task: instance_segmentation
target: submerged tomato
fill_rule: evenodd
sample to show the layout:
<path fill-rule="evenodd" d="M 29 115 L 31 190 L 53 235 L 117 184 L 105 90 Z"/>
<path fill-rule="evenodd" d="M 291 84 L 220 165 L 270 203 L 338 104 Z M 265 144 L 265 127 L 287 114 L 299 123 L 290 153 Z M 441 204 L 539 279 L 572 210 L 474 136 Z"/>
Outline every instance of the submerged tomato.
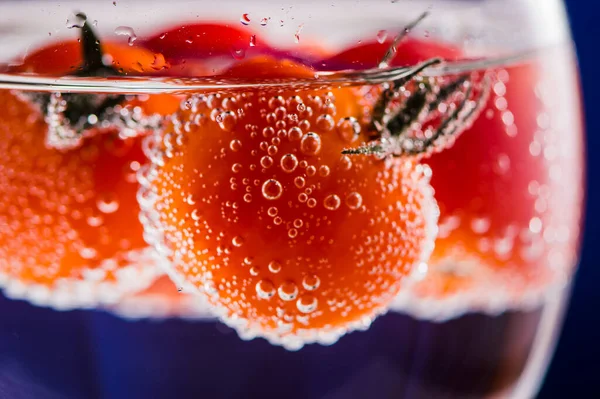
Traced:
<path fill-rule="evenodd" d="M 398 300 L 398 307 L 414 308 L 423 315 L 435 317 L 470 308 L 491 309 L 528 303 L 553 286 L 562 284 L 574 265 L 577 249 L 582 193 L 581 126 L 577 117 L 557 119 L 564 111 L 558 112 L 565 103 L 555 100 L 569 96 L 576 105 L 578 99 L 570 93 L 575 74 L 570 55 L 559 52 L 542 59 L 496 71 L 490 98 L 478 120 L 457 139 L 453 147 L 433 155 L 424 161 L 432 168 L 432 184 L 440 209 L 440 231 L 432 257 L 419 282 Z M 367 43 L 346 50 L 322 61 L 317 67 L 324 69 L 360 69 L 376 67 L 390 44 Z M 444 44 L 408 38 L 399 44 L 392 65 L 404 66 L 435 57 L 452 60 L 461 58 L 461 50 Z M 558 82 L 553 89 L 543 88 L 544 82 Z"/>
<path fill-rule="evenodd" d="M 156 273 L 149 250 L 143 239 L 143 232 L 137 216 L 139 209 L 136 199 L 137 184 L 134 173 L 146 159 L 141 150 L 141 138 L 122 141 L 114 130 L 85 139 L 81 147 L 68 151 L 60 151 L 46 146 L 45 141 L 47 126 L 41 115 L 28 104 L 7 91 L 0 91 L 3 106 L 0 115 L 0 185 L 3 193 L 0 204 L 0 282 L 9 295 L 26 298 L 36 303 L 63 308 L 92 306 L 97 303 L 113 302 L 126 293 L 138 290 L 150 284 Z"/>
<path fill-rule="evenodd" d="M 173 273 L 181 285 L 204 293 L 222 318 L 244 335 L 259 335 L 294 349 L 309 341 L 331 342 L 348 330 L 365 327 L 373 317 L 385 310 L 417 263 L 427 258 L 435 232 L 436 205 L 431 196 L 426 169 L 406 160 L 379 160 L 374 157 L 349 157 L 341 155 L 341 150 L 351 143 L 358 145 L 366 139 L 361 135 L 362 106 L 359 92 L 352 88 L 327 90 L 258 88 L 241 93 L 198 96 L 189 99 L 189 109 L 179 112 L 165 130 L 151 138 L 153 167 L 148 173 L 148 182 L 140 192 L 148 234 L 173 262 Z M 262 67 L 276 72 L 280 61 L 263 62 Z"/>

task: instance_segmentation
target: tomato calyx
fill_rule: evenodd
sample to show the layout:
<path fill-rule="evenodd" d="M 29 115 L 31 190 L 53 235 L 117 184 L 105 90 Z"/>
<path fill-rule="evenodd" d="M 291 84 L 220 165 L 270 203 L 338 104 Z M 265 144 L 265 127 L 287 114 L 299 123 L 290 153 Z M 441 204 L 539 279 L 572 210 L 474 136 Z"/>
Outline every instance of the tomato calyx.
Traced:
<path fill-rule="evenodd" d="M 488 71 L 464 73 L 453 77 L 423 76 L 423 72 L 432 67 L 439 67 L 444 61 L 440 58 L 435 57 L 422 62 L 413 67 L 399 69 L 391 75 L 398 76 L 381 86 L 379 95 L 372 108 L 371 120 L 368 126 L 370 141 L 358 147 L 344 149 L 341 153 L 349 155 L 375 155 L 383 158 L 389 156 L 398 157 L 402 156 L 420 158 L 444 149 L 475 120 L 486 101 L 489 93 L 490 77 Z M 428 16 L 427 11 L 412 22 L 394 39 L 378 65 L 379 68 L 388 68 L 397 53 L 396 48 L 414 27 Z"/>
<path fill-rule="evenodd" d="M 131 110 L 123 106 L 128 97 L 121 94 L 62 93 L 58 92 L 47 93 L 25 92 L 21 95 L 39 109 L 48 125 L 46 141 L 49 146 L 64 149 L 74 148 L 80 145 L 82 140 L 94 128 L 114 127 L 119 128 L 122 138 L 134 136 L 140 131 L 158 127 L 160 123 L 160 116 L 146 117 L 138 109 Z M 75 15 L 82 20 L 80 41 L 83 61 L 81 67 L 68 76 L 96 78 L 95 77 L 123 76 L 121 72 L 104 62 L 104 53 L 99 39 L 87 21 L 87 17 L 83 12 Z"/>

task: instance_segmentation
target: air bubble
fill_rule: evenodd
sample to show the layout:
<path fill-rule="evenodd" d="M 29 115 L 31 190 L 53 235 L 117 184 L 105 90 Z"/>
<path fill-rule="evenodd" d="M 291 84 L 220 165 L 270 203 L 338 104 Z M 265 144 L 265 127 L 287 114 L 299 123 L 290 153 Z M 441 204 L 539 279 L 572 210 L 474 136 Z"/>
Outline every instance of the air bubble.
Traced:
<path fill-rule="evenodd" d="M 302 203 L 303 203 L 307 202 L 308 198 L 308 195 L 304 193 L 302 193 L 298 195 L 298 201 Z"/>
<path fill-rule="evenodd" d="M 335 122 L 331 115 L 327 114 L 323 114 L 325 115 L 320 115 L 316 120 L 316 124 L 317 128 L 323 131 L 327 132 L 332 130 L 335 124 Z"/>
<path fill-rule="evenodd" d="M 280 163 L 281 167 L 283 171 L 287 173 L 291 173 L 296 169 L 298 165 L 298 161 L 296 156 L 292 154 L 286 154 L 281 158 Z"/>
<path fill-rule="evenodd" d="M 274 179 L 269 179 L 263 183 L 262 188 L 262 193 L 265 199 L 270 200 L 276 200 L 282 196 L 283 188 L 280 182 Z"/>
<path fill-rule="evenodd" d="M 119 203 L 118 199 L 115 194 L 109 193 L 105 193 L 98 198 L 96 204 L 99 210 L 103 213 L 108 214 L 113 213 L 117 211 L 119 207 Z"/>
<path fill-rule="evenodd" d="M 305 119 L 304 119 L 300 121 L 299 120 L 298 126 L 303 132 L 307 132 L 310 129 L 311 125 L 309 121 Z M 312 111 L 310 107 L 307 107 L 305 112 L 302 113 L 307 114 L 312 113 Z M 301 117 L 309 117 L 311 116 L 305 115 L 301 115 Z"/>
<path fill-rule="evenodd" d="M 249 46 L 251 47 L 255 47 L 256 45 L 256 35 L 251 35 L 250 37 Z"/>
<path fill-rule="evenodd" d="M 199 213 L 197 209 L 194 209 L 191 214 L 191 218 L 195 221 L 197 221 L 201 218 L 200 217 Z"/>
<path fill-rule="evenodd" d="M 244 239 L 240 236 L 235 236 L 232 240 L 232 244 L 236 247 L 240 247 L 243 245 L 244 241 Z"/>
<path fill-rule="evenodd" d="M 306 172 L 307 176 L 311 177 L 315 175 L 316 173 L 316 167 L 312 165 L 311 165 L 306 168 Z"/>
<path fill-rule="evenodd" d="M 300 148 L 302 152 L 307 155 L 314 155 L 318 154 L 321 148 L 321 139 L 319 135 L 313 132 L 309 132 L 301 138 Z"/>
<path fill-rule="evenodd" d="M 273 219 L 273 223 L 276 225 L 281 225 L 283 221 L 281 217 L 277 216 Z"/>
<path fill-rule="evenodd" d="M 97 252 L 94 248 L 88 247 L 84 247 L 79 250 L 79 255 L 84 259 L 88 260 L 93 259 L 97 257 Z"/>
<path fill-rule="evenodd" d="M 267 138 L 272 137 L 275 133 L 275 129 L 274 131 L 273 127 L 268 126 L 264 128 L 263 127 L 262 133 L 263 137 Z"/>
<path fill-rule="evenodd" d="M 325 198 L 323 203 L 325 208 L 329 210 L 337 210 L 339 207 L 341 203 L 340 197 L 334 194 L 330 194 L 332 195 L 329 195 Z"/>
<path fill-rule="evenodd" d="M 254 276 L 258 276 L 260 272 L 260 271 L 259 267 L 255 266 L 252 266 L 249 271 L 250 275 Z"/>
<path fill-rule="evenodd" d="M 237 118 L 235 114 L 231 111 L 225 111 L 218 115 L 215 120 L 218 122 L 220 128 L 225 131 L 229 132 L 232 131 L 235 126 L 237 122 Z"/>
<path fill-rule="evenodd" d="M 271 281 L 267 279 L 262 279 L 264 280 L 261 280 L 257 283 L 255 288 L 258 296 L 263 299 L 269 299 L 274 296 L 275 292 L 275 287 Z"/>
<path fill-rule="evenodd" d="M 239 49 L 233 48 L 231 51 L 231 56 L 237 60 L 241 60 L 245 58 L 245 49 L 241 48 Z"/>
<path fill-rule="evenodd" d="M 320 176 L 325 177 L 329 176 L 330 172 L 330 168 L 328 166 L 324 165 L 320 166 L 318 171 Z"/>
<path fill-rule="evenodd" d="M 346 155 L 342 155 L 342 156 L 340 159 L 340 168 L 345 171 L 347 171 L 351 169 L 352 167 L 352 160 Z"/>
<path fill-rule="evenodd" d="M 252 195 L 250 193 L 246 193 L 245 195 L 244 193 L 243 200 L 247 203 L 253 202 L 252 201 Z"/>
<path fill-rule="evenodd" d="M 337 131 L 340 137 L 345 141 L 349 143 L 353 142 L 359 137 L 361 129 L 359 122 L 353 117 L 344 118 L 339 120 L 337 127 Z"/>
<path fill-rule="evenodd" d="M 504 154 L 499 154 L 495 163 L 494 168 L 495 172 L 500 175 L 506 174 L 510 169 L 510 159 L 508 155 Z"/>
<path fill-rule="evenodd" d="M 510 126 L 514 124 L 514 116 L 512 112 L 510 111 L 504 111 L 501 118 L 503 122 L 506 126 Z"/>
<path fill-rule="evenodd" d="M 360 194 L 356 192 L 351 192 L 353 193 L 348 194 L 345 201 L 345 202 L 349 209 L 355 210 L 360 208 L 363 200 L 361 194 Z"/>
<path fill-rule="evenodd" d="M 297 298 L 298 294 L 299 291 L 297 286 L 294 282 L 290 281 L 287 281 L 280 285 L 278 289 L 278 293 L 280 298 L 284 301 L 291 301 Z"/>
<path fill-rule="evenodd" d="M 293 223 L 293 226 L 296 228 L 301 228 L 303 226 L 304 222 L 300 219 L 295 219 Z"/>
<path fill-rule="evenodd" d="M 535 217 L 530 220 L 529 225 L 529 229 L 532 233 L 537 234 L 539 234 L 542 230 L 542 225 L 543 227 L 542 221 L 539 217 Z"/>
<path fill-rule="evenodd" d="M 273 164 L 273 160 L 270 156 L 266 155 L 267 156 L 263 156 L 260 161 L 261 166 L 266 169 L 270 168 Z"/>
<path fill-rule="evenodd" d="M 278 213 L 278 209 L 275 207 L 271 207 L 267 210 L 267 214 L 271 217 L 275 217 Z"/>
<path fill-rule="evenodd" d="M 317 289 L 320 285 L 320 280 L 318 276 L 314 275 L 308 275 L 310 276 L 305 276 L 302 282 L 303 288 L 309 291 L 313 291 Z"/>
<path fill-rule="evenodd" d="M 300 176 L 299 176 L 294 179 L 294 183 L 297 188 L 302 188 L 305 186 L 305 182 L 306 183 L 304 178 Z"/>
<path fill-rule="evenodd" d="M 290 141 L 297 141 L 301 139 L 303 135 L 303 134 L 302 130 L 298 127 L 293 127 L 291 128 L 290 128 L 288 133 L 288 137 Z"/>
<path fill-rule="evenodd" d="M 185 199 L 185 203 L 187 203 L 189 205 L 195 205 L 196 203 L 196 201 L 193 195 L 194 194 L 189 194 Z"/>
<path fill-rule="evenodd" d="M 317 307 L 317 300 L 314 296 L 310 295 L 303 295 L 297 300 L 296 304 L 299 311 L 306 314 L 311 313 L 315 311 Z"/>
<path fill-rule="evenodd" d="M 268 268 L 270 272 L 276 274 L 280 272 L 281 270 L 281 265 L 279 262 L 275 261 L 272 261 L 268 263 Z"/>
<path fill-rule="evenodd" d="M 239 163 L 236 163 L 232 165 L 232 169 L 231 169 L 233 173 L 239 173 L 241 171 L 242 167 L 243 166 Z"/>
<path fill-rule="evenodd" d="M 297 229 L 293 228 L 292 228 L 288 230 L 288 237 L 293 239 L 297 237 L 298 233 Z"/>
<path fill-rule="evenodd" d="M 474 233 L 479 234 L 483 234 L 487 233 L 490 227 L 491 223 L 490 218 L 481 217 L 479 218 L 475 218 L 471 220 L 471 228 Z"/>
<path fill-rule="evenodd" d="M 86 219 L 87 224 L 92 227 L 96 227 L 101 226 L 104 222 L 104 220 L 102 216 L 100 215 L 90 215 L 92 216 L 88 216 Z"/>
<path fill-rule="evenodd" d="M 218 293 L 217 289 L 215 285 L 214 281 L 208 280 L 203 284 L 203 288 L 206 293 L 210 295 L 214 295 Z"/>
<path fill-rule="evenodd" d="M 230 141 L 230 146 L 229 146 L 232 151 L 236 152 L 240 150 L 242 146 L 242 144 L 240 140 L 235 139 Z"/>
<path fill-rule="evenodd" d="M 307 202 L 307 206 L 310 208 L 314 208 L 317 204 L 317 202 L 315 198 L 309 198 Z"/>
<path fill-rule="evenodd" d="M 285 100 L 282 96 L 276 95 L 278 96 L 271 97 L 268 102 L 268 104 L 269 108 L 273 110 L 277 108 L 285 105 Z"/>

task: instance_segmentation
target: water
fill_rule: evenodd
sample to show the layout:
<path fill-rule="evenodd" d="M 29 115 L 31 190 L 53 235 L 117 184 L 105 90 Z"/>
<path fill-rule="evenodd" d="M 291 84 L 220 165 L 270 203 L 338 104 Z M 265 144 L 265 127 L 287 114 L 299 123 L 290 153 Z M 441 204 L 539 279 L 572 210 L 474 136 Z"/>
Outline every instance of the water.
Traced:
<path fill-rule="evenodd" d="M 391 313 L 378 319 L 368 331 L 348 335 L 332 346 L 311 345 L 298 352 L 290 352 L 261 340 L 240 341 L 232 330 L 211 321 L 192 322 L 179 320 L 130 322 L 102 312 L 76 312 L 60 313 L 15 301 L 0 300 L 0 306 L 4 319 L 0 331 L 3 358 L 0 389 L 7 397 L 105 398 L 136 397 L 206 396 L 218 398 L 254 397 L 325 398 L 360 398 L 381 397 L 444 398 L 506 397 L 505 392 L 510 392 L 525 369 L 530 370 L 526 384 L 536 385 L 537 374 L 547 360 L 544 355 L 553 344 L 552 329 L 560 315 L 559 298 L 543 310 L 511 311 L 496 317 L 477 314 L 471 314 L 443 323 L 421 321 L 400 313 Z M 530 397 L 531 387 L 526 387 L 519 398 Z M 538 344 L 535 358 L 529 355 Z"/>
<path fill-rule="evenodd" d="M 385 152 L 421 160 L 422 166 L 400 165 L 387 189 L 407 198 L 402 212 L 390 205 L 377 222 L 403 237 L 380 246 L 377 235 L 367 235 L 359 247 L 348 237 L 332 252 L 309 233 L 324 231 L 328 219 L 340 223 L 379 199 L 380 182 L 391 172 L 385 168 L 348 192 L 335 191 L 338 180 L 374 166 L 366 155 L 340 155 L 341 149 L 355 142 L 367 125 L 355 115 L 344 115 L 344 93 L 363 93 L 383 82 L 404 77 L 412 68 L 375 69 L 358 73 L 340 72 L 344 65 L 297 79 L 243 81 L 235 78 L 138 77 L 112 78 L 35 77 L 6 73 L 0 76 L 0 94 L 6 107 L 0 117 L 1 153 L 0 186 L 8 194 L 0 203 L 0 277 L 5 297 L 0 298 L 0 397 L 225 397 L 352 398 L 382 397 L 433 398 L 530 397 L 537 388 L 551 354 L 576 261 L 582 193 L 582 149 L 576 73 L 569 50 L 549 48 L 498 59 L 461 61 L 425 70 L 426 83 L 442 86 L 466 71 L 473 83 L 435 109 L 455 109 L 465 97 L 474 112 L 464 112 L 460 135 L 443 137 L 426 152 L 427 126 L 439 126 L 438 114 L 423 115 L 411 123 L 411 134 L 399 141 L 380 142 Z M 90 135 L 75 143 L 70 136 L 43 141 L 44 118 L 23 104 L 36 101 L 47 91 L 134 94 L 133 104 L 145 109 L 168 94 L 180 95 L 162 130 L 127 108 L 109 108 L 108 118 L 129 133 L 122 135 Z M 385 283 L 401 291 L 394 298 L 369 294 L 390 306 L 357 309 L 323 292 L 346 283 L 315 267 L 293 274 L 318 258 L 332 257 L 329 273 L 339 273 L 334 260 L 349 259 L 344 268 L 365 262 L 375 270 L 356 279 L 371 293 Z M 246 100 L 243 91 L 267 95 L 264 129 L 239 133 L 235 127 L 257 121 L 251 112 L 238 112 Z M 244 323 L 255 296 L 284 310 L 265 321 Z M 401 272 L 389 246 L 415 242 L 404 253 L 414 257 L 412 273 Z M 380 280 L 368 281 L 378 270 L 375 255 L 394 260 Z M 223 300 L 224 291 L 233 298 L 238 277 L 244 286 L 240 302 Z M 346 225 L 346 231 L 368 231 L 369 218 Z M 195 191 L 180 174 L 188 169 L 203 186 Z M 324 308 L 336 317 L 337 329 L 317 318 Z M 324 157 L 332 152 L 332 136 L 341 142 L 334 163 Z M 325 333 L 297 326 L 314 319 Z M 310 256 L 294 261 L 306 238 Z M 144 138 L 137 136 L 135 128 L 142 118 L 143 130 L 154 130 Z M 248 271 L 234 278 L 223 272 L 238 266 Z M 96 126 L 104 119 L 99 112 L 83 122 Z M 96 308 L 63 312 L 33 306 L 20 300 L 57 309 Z M 148 242 L 175 266 L 148 252 Z M 197 129 L 214 126 L 200 143 Z M 219 230 L 221 218 L 236 231 Z M 36 265 L 49 260 L 57 266 L 46 269 Z M 176 284 L 161 276 L 166 267 Z M 308 104 L 316 111 L 311 115 L 299 104 Z M 177 204 L 167 217 L 160 211 Z M 298 121 L 286 116 L 298 109 Z M 419 90 L 409 84 L 404 94 Z M 322 90 L 336 90 L 337 99 Z M 208 306 L 198 290 L 213 302 Z M 406 218 L 416 224 L 405 228 Z"/>

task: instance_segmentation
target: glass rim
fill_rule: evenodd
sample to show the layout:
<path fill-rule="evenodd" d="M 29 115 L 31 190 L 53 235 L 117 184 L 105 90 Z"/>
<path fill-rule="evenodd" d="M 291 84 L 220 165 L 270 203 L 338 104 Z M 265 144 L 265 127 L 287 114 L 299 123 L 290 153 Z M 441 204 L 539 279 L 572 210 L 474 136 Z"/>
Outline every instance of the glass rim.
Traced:
<path fill-rule="evenodd" d="M 252 79 L 248 80 L 229 78 L 219 76 L 205 77 L 166 77 L 144 76 L 116 76 L 96 78 L 66 76 L 62 77 L 46 77 L 33 74 L 15 73 L 0 73 L 0 89 L 11 89 L 15 90 L 92 93 L 149 94 L 173 94 L 200 91 L 213 91 L 261 88 L 276 88 L 288 86 L 314 88 L 321 86 L 332 86 L 343 87 L 380 84 L 403 78 L 411 74 L 421 63 L 414 66 L 360 69 L 349 69 L 337 71 L 315 71 L 313 78 L 304 78 Z M 478 70 L 484 70 L 500 66 L 504 67 L 522 62 L 536 55 L 540 50 L 532 50 L 494 58 L 467 59 L 452 61 L 442 61 L 437 65 L 427 66 L 420 74 L 425 77 L 435 77 L 458 74 Z"/>

